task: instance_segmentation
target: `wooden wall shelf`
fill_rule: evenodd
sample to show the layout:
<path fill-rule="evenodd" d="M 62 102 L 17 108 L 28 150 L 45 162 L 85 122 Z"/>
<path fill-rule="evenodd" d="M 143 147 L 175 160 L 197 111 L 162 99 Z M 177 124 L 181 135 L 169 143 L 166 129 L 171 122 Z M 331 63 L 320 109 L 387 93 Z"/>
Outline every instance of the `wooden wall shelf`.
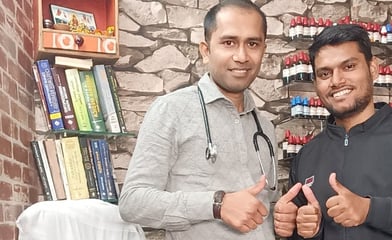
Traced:
<path fill-rule="evenodd" d="M 83 58 L 92 58 L 95 64 L 112 64 L 119 59 L 118 14 L 118 0 L 85 0 L 81 1 L 69 0 L 34 0 L 33 10 L 34 14 L 34 60 L 45 59 L 53 60 L 55 55 Z M 95 21 L 97 29 L 104 33 L 109 25 L 114 27 L 113 36 L 74 32 L 57 30 L 49 28 L 44 28 L 43 23 L 45 19 L 53 20 L 50 11 L 50 4 L 53 4 L 81 11 L 89 12 L 94 14 Z M 83 44 L 80 45 L 76 44 L 75 40 L 83 38 Z"/>

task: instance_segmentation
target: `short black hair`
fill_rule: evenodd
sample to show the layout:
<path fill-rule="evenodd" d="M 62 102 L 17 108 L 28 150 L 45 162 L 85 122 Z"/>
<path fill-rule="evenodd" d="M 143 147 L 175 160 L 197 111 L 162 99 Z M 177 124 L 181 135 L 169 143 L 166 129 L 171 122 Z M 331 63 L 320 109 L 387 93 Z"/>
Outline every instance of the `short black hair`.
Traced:
<path fill-rule="evenodd" d="M 369 36 L 367 32 L 364 28 L 359 25 L 353 24 L 340 24 L 327 27 L 318 35 L 314 39 L 313 43 L 309 48 L 309 55 L 313 70 L 315 72 L 315 57 L 322 47 L 329 45 L 338 45 L 347 42 L 356 42 L 358 46 L 360 52 L 364 54 L 365 58 L 368 63 L 372 60 L 371 43 Z"/>
<path fill-rule="evenodd" d="M 254 10 L 261 16 L 264 36 L 266 37 L 267 33 L 267 25 L 266 16 L 264 12 L 256 5 L 251 1 L 249 0 L 224 0 L 219 3 L 211 8 L 207 13 L 204 19 L 204 36 L 206 41 L 209 42 L 213 31 L 216 30 L 216 17 L 219 12 L 224 8 L 229 6 L 240 7 L 238 8 L 249 9 Z"/>

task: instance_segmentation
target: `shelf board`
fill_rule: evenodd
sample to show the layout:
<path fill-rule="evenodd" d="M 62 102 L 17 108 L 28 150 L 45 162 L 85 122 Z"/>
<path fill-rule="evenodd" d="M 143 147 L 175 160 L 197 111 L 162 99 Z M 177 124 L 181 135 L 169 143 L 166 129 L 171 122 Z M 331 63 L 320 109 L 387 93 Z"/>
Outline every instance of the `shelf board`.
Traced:
<path fill-rule="evenodd" d="M 121 136 L 130 137 L 136 137 L 138 133 L 134 132 L 128 132 L 122 133 L 124 132 L 119 133 L 105 132 L 97 132 L 87 131 L 67 130 L 58 130 L 54 131 L 52 130 L 48 130 L 50 131 L 42 132 L 37 132 L 40 134 L 48 136 L 59 136 L 63 137 L 76 136 L 85 136 L 104 137 L 123 137 Z"/>

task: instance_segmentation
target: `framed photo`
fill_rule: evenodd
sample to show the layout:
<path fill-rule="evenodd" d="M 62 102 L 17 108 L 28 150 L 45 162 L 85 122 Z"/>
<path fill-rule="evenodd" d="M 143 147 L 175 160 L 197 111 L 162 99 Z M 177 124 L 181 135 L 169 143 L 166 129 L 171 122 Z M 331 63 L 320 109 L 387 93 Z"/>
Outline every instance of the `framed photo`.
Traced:
<path fill-rule="evenodd" d="M 91 31 L 97 30 L 96 29 L 96 25 L 94 15 L 93 13 L 86 12 L 73 9 L 60 6 L 54 4 L 50 4 L 50 11 L 53 19 L 53 23 L 56 24 L 67 24 L 71 26 L 71 28 L 76 28 L 81 27 L 86 28 Z"/>

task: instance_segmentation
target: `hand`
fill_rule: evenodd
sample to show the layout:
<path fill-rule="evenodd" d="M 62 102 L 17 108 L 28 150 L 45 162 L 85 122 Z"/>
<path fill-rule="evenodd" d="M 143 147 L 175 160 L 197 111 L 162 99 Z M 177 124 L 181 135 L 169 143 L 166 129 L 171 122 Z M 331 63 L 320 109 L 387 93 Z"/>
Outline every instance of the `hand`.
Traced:
<path fill-rule="evenodd" d="M 292 236 L 294 230 L 296 226 L 296 220 L 298 207 L 292 201 L 297 195 L 301 189 L 301 183 L 297 183 L 284 195 L 279 199 L 274 208 L 274 225 L 276 234 L 282 237 L 287 237 Z"/>
<path fill-rule="evenodd" d="M 327 209 L 328 209 L 327 213 L 336 223 L 340 224 L 345 227 L 350 227 L 357 226 L 361 224 L 365 221 L 368 214 L 369 209 L 370 205 L 370 198 L 365 198 L 355 194 L 348 189 L 336 180 L 336 173 L 331 173 L 329 180 L 330 185 L 337 194 L 337 195 L 331 197 L 327 200 L 326 205 Z"/>
<path fill-rule="evenodd" d="M 297 223 L 297 230 L 298 234 L 304 238 L 310 238 L 316 235 L 319 230 L 321 221 L 321 209 L 319 203 L 314 195 L 314 194 L 310 187 L 306 185 L 302 186 L 302 190 L 308 202 L 308 204 L 301 207 L 298 210 L 296 221 Z"/>
<path fill-rule="evenodd" d="M 258 225 L 263 223 L 264 220 L 263 217 L 267 216 L 268 212 L 266 208 L 263 203 L 259 201 L 256 197 L 264 188 L 266 184 L 265 176 L 262 176 L 259 182 L 253 186 L 244 190 L 232 193 L 228 193 L 224 196 L 221 208 L 221 217 L 224 222 L 235 229 L 241 232 L 245 233 L 250 231 L 256 229 Z"/>

